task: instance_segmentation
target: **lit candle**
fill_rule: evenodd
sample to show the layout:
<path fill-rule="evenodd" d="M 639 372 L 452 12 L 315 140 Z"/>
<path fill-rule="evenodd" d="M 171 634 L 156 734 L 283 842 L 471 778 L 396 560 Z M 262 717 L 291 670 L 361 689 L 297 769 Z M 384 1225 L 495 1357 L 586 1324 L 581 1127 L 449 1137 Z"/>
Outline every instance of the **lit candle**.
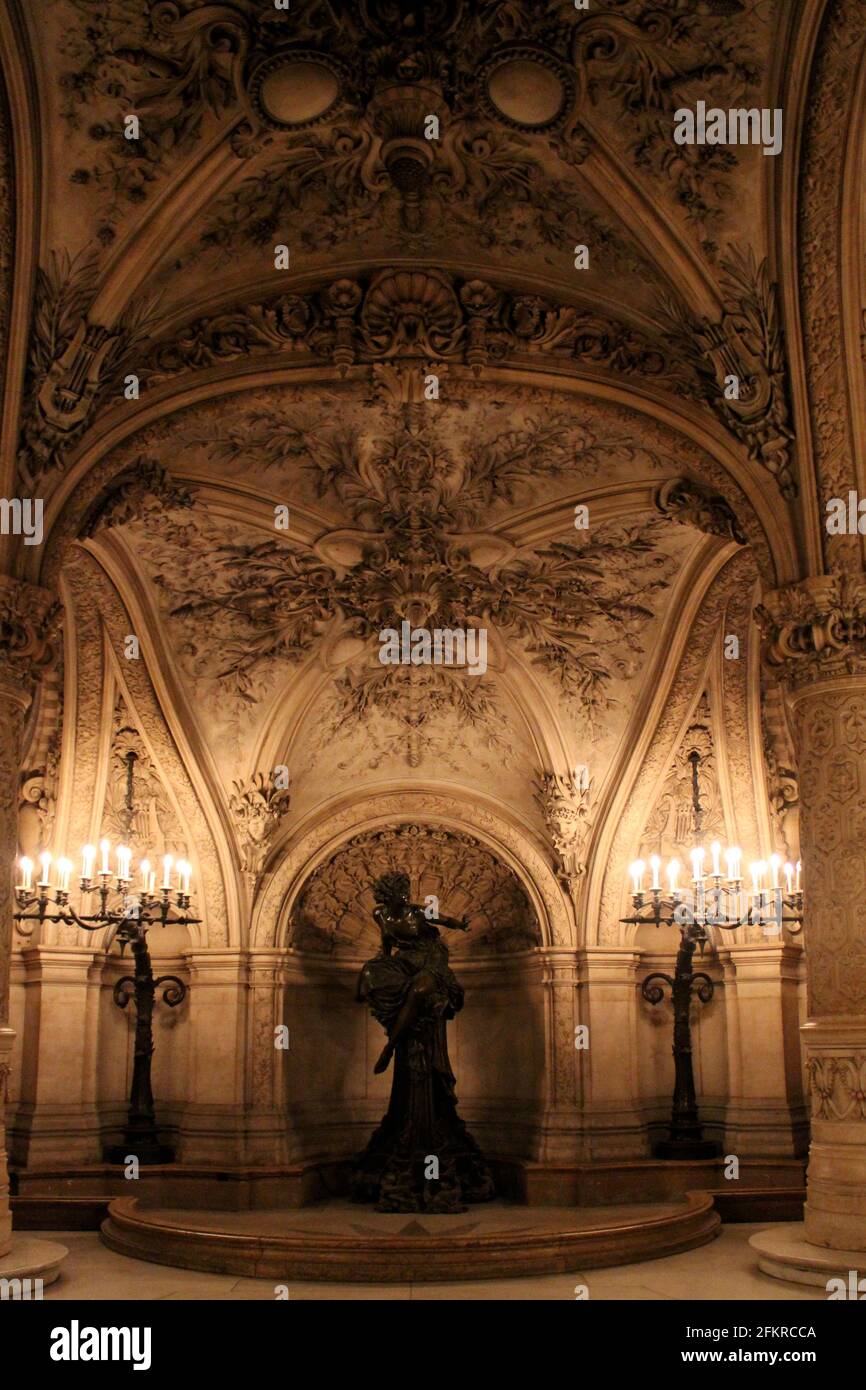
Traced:
<path fill-rule="evenodd" d="M 41 876 L 37 886 L 50 886 L 50 867 L 52 860 L 51 852 L 45 851 L 38 856 L 41 866 Z"/>
<path fill-rule="evenodd" d="M 643 875 L 645 866 L 643 860 L 637 860 L 631 865 L 630 870 L 633 880 L 633 887 L 636 894 L 641 892 Z"/>
<path fill-rule="evenodd" d="M 116 850 L 117 864 L 117 875 L 118 879 L 125 882 L 129 881 L 130 876 L 132 852 L 128 847 L 119 845 Z"/>
<path fill-rule="evenodd" d="M 149 888 L 150 878 L 150 865 L 149 860 L 143 859 L 140 863 L 140 871 L 142 879 L 142 887 L 143 891 L 147 892 Z"/>
<path fill-rule="evenodd" d="M 674 858 L 669 863 L 667 867 L 667 872 L 670 889 L 672 894 L 677 891 L 677 881 L 680 865 L 678 860 Z"/>
<path fill-rule="evenodd" d="M 761 888 L 761 881 L 767 867 L 765 861 L 756 861 L 749 866 L 753 881 L 753 892 L 758 893 Z"/>
<path fill-rule="evenodd" d="M 720 877 L 721 873 L 720 866 L 721 844 L 717 841 L 712 841 L 710 848 L 712 859 L 712 873 L 714 877 Z"/>
<path fill-rule="evenodd" d="M 793 880 L 794 866 L 789 862 L 784 863 L 784 871 L 786 879 L 786 890 L 789 897 L 792 893 L 793 887 Z"/>
<path fill-rule="evenodd" d="M 191 868 L 188 862 L 184 860 L 178 860 L 176 866 L 178 878 L 179 891 L 183 894 L 188 893 L 190 884 Z"/>
<path fill-rule="evenodd" d="M 660 889 L 659 869 L 660 871 L 661 859 L 657 854 L 650 857 L 650 864 L 652 872 L 652 889 Z"/>
<path fill-rule="evenodd" d="M 704 856 L 704 851 L 703 847 L 698 847 L 692 850 L 691 855 L 693 870 L 693 882 L 698 883 L 703 879 L 702 867 Z"/>
<path fill-rule="evenodd" d="M 778 878 L 778 871 L 782 861 L 780 855 L 773 853 L 769 861 L 771 873 L 771 885 L 773 889 L 777 889 L 779 885 Z"/>
<path fill-rule="evenodd" d="M 23 889 L 30 890 L 32 886 L 32 881 L 33 861 L 26 857 L 21 857 L 19 863 L 21 874 L 21 883 L 19 886 Z"/>
<path fill-rule="evenodd" d="M 151 870 L 149 874 L 149 879 L 147 887 L 147 891 L 151 894 L 155 893 L 156 875 L 156 871 Z"/>
<path fill-rule="evenodd" d="M 739 882 L 741 875 L 741 850 L 736 847 L 732 847 L 726 850 L 725 855 L 729 879 L 734 882 Z"/>
<path fill-rule="evenodd" d="M 102 839 L 99 846 L 102 856 L 100 873 L 106 875 L 110 875 L 109 852 L 110 854 L 110 843 L 108 839 Z"/>
<path fill-rule="evenodd" d="M 57 886 L 59 891 L 66 892 L 69 888 L 69 882 L 71 873 L 74 867 L 72 861 L 67 858 L 59 858 L 57 861 Z"/>
<path fill-rule="evenodd" d="M 799 859 L 796 864 L 796 878 L 795 891 L 799 894 L 801 887 L 801 862 Z"/>
<path fill-rule="evenodd" d="M 162 889 L 169 889 L 171 885 L 170 882 L 171 869 L 174 861 L 172 855 L 165 855 L 163 858 L 163 874 Z"/>
<path fill-rule="evenodd" d="M 82 852 L 82 878 L 88 881 L 91 879 L 97 853 L 96 848 L 92 845 L 88 844 L 83 847 Z"/>

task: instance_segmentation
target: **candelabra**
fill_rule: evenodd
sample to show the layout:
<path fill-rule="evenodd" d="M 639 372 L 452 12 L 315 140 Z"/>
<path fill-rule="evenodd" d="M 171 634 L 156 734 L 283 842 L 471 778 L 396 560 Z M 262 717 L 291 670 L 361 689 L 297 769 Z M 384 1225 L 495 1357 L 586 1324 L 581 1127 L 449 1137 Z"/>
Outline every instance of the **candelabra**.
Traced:
<path fill-rule="evenodd" d="M 649 861 L 651 880 L 648 890 L 644 891 L 645 862 L 640 860 L 631 865 L 633 914 L 620 920 L 630 924 L 676 925 L 681 933 L 673 977 L 661 971 L 647 975 L 642 984 L 642 997 L 654 1006 L 663 1000 L 665 983 L 670 989 L 674 1018 L 673 1051 L 675 1074 L 669 1137 L 655 1147 L 656 1157 L 688 1159 L 718 1157 L 722 1146 L 703 1138 L 695 1091 L 692 1055 L 690 1011 L 693 995 L 706 1004 L 713 998 L 714 984 L 707 972 L 694 970 L 694 953 L 697 946 L 702 954 L 712 925 L 731 932 L 746 924 L 761 924 L 766 935 L 780 935 L 784 924 L 793 935 L 802 930 L 803 902 L 800 862 L 783 864 L 780 855 L 750 864 L 752 888 L 743 887 L 741 849 L 733 847 L 723 851 L 727 873 L 721 873 L 722 847 L 717 840 L 710 845 L 711 873 L 705 873 L 706 851 L 700 844 L 691 852 L 692 874 L 690 886 L 678 886 L 681 865 L 675 857 L 666 865 L 667 891 L 661 885 L 661 858 L 654 854 Z M 702 811 L 699 794 L 700 755 L 695 750 L 688 756 L 692 764 L 692 800 L 695 840 L 701 837 Z"/>
<path fill-rule="evenodd" d="M 100 843 L 101 867 L 94 873 L 97 849 L 89 845 L 82 850 L 82 869 L 78 885 L 81 899 L 88 902 L 95 895 L 92 911 L 76 911 L 70 900 L 70 881 L 74 865 L 65 857 L 54 860 L 47 850 L 39 856 L 41 871 L 38 881 L 33 883 L 34 862 L 24 857 L 18 861 L 22 880 L 14 888 L 18 907 L 14 919 L 36 923 L 61 922 L 92 932 L 107 929 L 106 951 L 116 938 L 122 951 L 130 944 L 136 972 L 117 981 L 113 993 L 114 1002 L 123 1009 L 133 997 L 136 1008 L 134 1056 L 128 1118 L 122 1146 L 108 1146 L 103 1153 L 107 1162 L 122 1163 L 132 1154 L 143 1164 L 171 1162 L 173 1150 L 159 1142 L 151 1083 L 151 1063 L 154 1049 L 152 1023 L 154 1001 L 159 988 L 168 1007 L 180 1005 L 186 994 L 186 985 L 171 974 L 155 979 L 146 937 L 151 925 L 194 925 L 200 920 L 189 915 L 191 867 L 185 860 L 164 856 L 161 888 L 156 888 L 156 875 L 146 858 L 139 863 L 140 887 L 133 885 L 131 850 L 122 844 L 116 848 L 116 874 L 110 868 L 111 846 L 106 839 Z M 130 820 L 132 765 L 130 761 Z"/>

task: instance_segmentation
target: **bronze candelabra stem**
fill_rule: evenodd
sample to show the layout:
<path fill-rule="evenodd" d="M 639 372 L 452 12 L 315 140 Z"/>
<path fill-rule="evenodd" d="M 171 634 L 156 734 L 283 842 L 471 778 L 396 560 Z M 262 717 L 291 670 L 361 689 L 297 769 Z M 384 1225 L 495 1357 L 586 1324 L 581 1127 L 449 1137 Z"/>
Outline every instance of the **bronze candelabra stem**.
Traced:
<path fill-rule="evenodd" d="M 151 1082 L 152 1055 L 154 1050 L 152 1020 L 157 990 L 163 989 L 162 999 L 172 1008 L 180 1004 L 187 994 L 185 983 L 171 974 L 155 979 L 147 941 L 148 927 L 154 924 L 196 925 L 200 920 L 189 917 L 190 895 L 178 891 L 172 904 L 170 888 L 130 895 L 129 884 L 120 879 L 112 890 L 108 873 L 101 873 L 98 883 L 82 878 L 80 884 L 82 895 L 98 894 L 98 906 L 94 913 L 79 914 L 70 904 L 68 891 L 37 883 L 35 892 L 20 887 L 15 890 L 19 911 L 14 914 L 16 920 L 65 922 L 90 932 L 111 928 L 106 951 L 117 938 L 122 949 L 130 944 L 135 972 L 116 981 L 113 993 L 114 1002 L 123 1009 L 132 997 L 136 1010 L 133 1070 L 128 1115 L 123 1144 L 106 1146 L 103 1156 L 108 1163 L 123 1163 L 132 1155 L 143 1165 L 173 1162 L 174 1150 L 159 1141 Z M 114 893 L 121 899 L 117 906 L 110 905 Z"/>

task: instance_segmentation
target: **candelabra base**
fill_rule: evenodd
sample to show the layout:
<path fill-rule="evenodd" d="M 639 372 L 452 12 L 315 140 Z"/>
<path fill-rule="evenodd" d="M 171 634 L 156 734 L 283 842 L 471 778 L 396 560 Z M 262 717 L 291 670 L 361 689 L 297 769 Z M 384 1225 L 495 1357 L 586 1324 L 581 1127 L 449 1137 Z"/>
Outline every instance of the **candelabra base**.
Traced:
<path fill-rule="evenodd" d="M 722 1146 L 716 1141 L 691 1138 L 669 1139 L 656 1144 L 653 1149 L 654 1158 L 670 1160 L 678 1159 L 683 1160 L 714 1159 L 720 1157 L 722 1153 Z"/>
<path fill-rule="evenodd" d="M 131 1157 L 135 1157 L 141 1166 L 150 1166 L 168 1164 L 175 1162 L 175 1151 L 172 1147 L 159 1143 L 155 1138 L 132 1138 L 120 1145 L 106 1146 L 103 1150 L 104 1163 L 125 1165 Z"/>

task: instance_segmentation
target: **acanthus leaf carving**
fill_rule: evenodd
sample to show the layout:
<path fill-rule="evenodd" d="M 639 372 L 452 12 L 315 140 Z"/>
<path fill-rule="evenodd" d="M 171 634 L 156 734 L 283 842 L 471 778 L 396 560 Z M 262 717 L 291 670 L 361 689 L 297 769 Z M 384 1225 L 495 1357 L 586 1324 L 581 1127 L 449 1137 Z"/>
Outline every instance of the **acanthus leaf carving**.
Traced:
<path fill-rule="evenodd" d="M 291 796 L 289 788 L 279 786 L 273 777 L 268 777 L 262 772 L 257 772 L 245 781 L 237 780 L 229 799 L 229 806 L 236 823 L 241 854 L 242 870 L 255 881 L 262 871 L 272 842 L 282 820 L 290 808 Z"/>
<path fill-rule="evenodd" d="M 755 614 L 765 640 L 765 656 L 770 666 L 779 670 L 785 680 L 791 683 L 813 680 L 838 671 L 858 674 L 866 670 L 866 575 L 844 572 L 815 576 L 765 593 L 761 604 L 756 607 Z"/>
<path fill-rule="evenodd" d="M 591 779 L 548 771 L 540 774 L 536 795 L 555 853 L 555 865 L 558 877 L 575 900 L 587 867 L 585 856 L 592 826 L 593 786 Z"/>

